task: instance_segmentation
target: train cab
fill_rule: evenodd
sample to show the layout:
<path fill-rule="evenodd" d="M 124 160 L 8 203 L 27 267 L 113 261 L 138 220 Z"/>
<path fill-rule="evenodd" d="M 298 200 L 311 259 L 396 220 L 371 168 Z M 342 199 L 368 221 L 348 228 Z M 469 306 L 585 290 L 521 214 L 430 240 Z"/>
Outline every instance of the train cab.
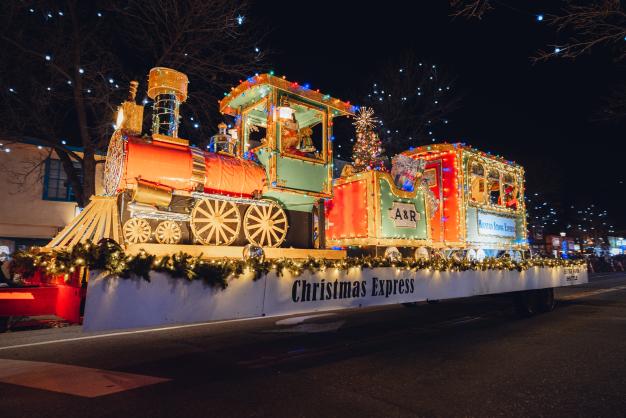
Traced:
<path fill-rule="evenodd" d="M 244 80 L 220 101 L 221 113 L 234 117 L 236 134 L 241 138 L 240 157 L 256 160 L 264 167 L 268 181 L 262 192 L 262 197 L 279 203 L 287 212 L 291 224 L 299 226 L 287 238 L 287 243 L 292 246 L 321 248 L 324 228 L 321 224 L 323 217 L 322 201 L 333 196 L 332 174 L 333 160 L 332 143 L 334 118 L 353 115 L 355 108 L 347 102 L 336 99 L 300 84 L 269 74 L 262 74 Z"/>

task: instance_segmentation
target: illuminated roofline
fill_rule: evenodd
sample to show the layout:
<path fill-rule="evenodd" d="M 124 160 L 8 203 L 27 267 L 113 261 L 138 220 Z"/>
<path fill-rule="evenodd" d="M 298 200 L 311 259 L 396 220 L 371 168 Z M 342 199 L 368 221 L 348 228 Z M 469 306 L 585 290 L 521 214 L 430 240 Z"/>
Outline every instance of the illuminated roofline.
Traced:
<path fill-rule="evenodd" d="M 328 107 L 339 112 L 339 116 L 352 115 L 356 112 L 357 107 L 347 102 L 342 101 L 306 87 L 302 86 L 297 83 L 289 81 L 281 77 L 277 77 L 268 73 L 251 77 L 241 83 L 230 91 L 224 98 L 219 101 L 220 112 L 229 115 L 234 116 L 238 114 L 238 109 L 230 107 L 230 103 L 247 91 L 259 85 L 267 85 L 305 99 Z"/>
<path fill-rule="evenodd" d="M 522 166 L 514 162 L 498 156 L 488 153 L 479 150 L 463 143 L 437 143 L 439 144 L 425 145 L 402 152 L 403 155 L 412 156 L 416 156 L 422 154 L 435 153 L 440 152 L 462 150 L 486 159 L 501 163 L 517 169 L 524 170 Z"/>

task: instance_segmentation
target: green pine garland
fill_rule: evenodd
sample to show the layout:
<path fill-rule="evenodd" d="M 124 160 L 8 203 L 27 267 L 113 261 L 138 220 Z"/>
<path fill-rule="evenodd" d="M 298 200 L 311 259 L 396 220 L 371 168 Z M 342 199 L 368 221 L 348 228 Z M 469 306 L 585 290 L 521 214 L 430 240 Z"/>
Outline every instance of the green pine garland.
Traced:
<path fill-rule="evenodd" d="M 523 271 L 533 267 L 564 267 L 585 266 L 585 260 L 569 260 L 546 258 L 534 258 L 518 261 L 508 258 L 488 258 L 482 261 L 458 260 L 438 257 L 425 260 L 406 259 L 394 261 L 381 257 L 350 257 L 340 260 L 309 258 L 305 260 L 279 259 L 266 261 L 234 259 L 208 260 L 182 253 L 161 257 L 149 254 L 142 250 L 136 255 L 127 255 L 118 243 L 109 239 L 103 239 L 97 244 L 88 242 L 74 246 L 71 251 L 64 250 L 42 251 L 37 248 L 16 252 L 13 257 L 15 270 L 25 277 L 31 277 L 38 269 L 50 274 L 69 274 L 84 266 L 92 270 L 100 270 L 123 278 L 140 277 L 149 282 L 151 271 L 162 272 L 173 278 L 183 278 L 187 280 L 202 280 L 210 286 L 222 289 L 227 287 L 229 277 L 238 277 L 249 271 L 253 272 L 256 281 L 274 269 L 279 277 L 287 271 L 296 277 L 306 271 L 315 273 L 329 269 L 336 269 L 344 271 L 354 268 L 392 267 L 405 270 L 463 271 L 472 270 L 478 271 L 497 270 Z"/>

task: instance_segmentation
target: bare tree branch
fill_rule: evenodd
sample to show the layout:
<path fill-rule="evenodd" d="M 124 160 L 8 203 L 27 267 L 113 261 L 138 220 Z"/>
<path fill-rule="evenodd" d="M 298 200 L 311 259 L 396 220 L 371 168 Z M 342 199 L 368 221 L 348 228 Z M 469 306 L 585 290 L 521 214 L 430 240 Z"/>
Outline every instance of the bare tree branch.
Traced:
<path fill-rule="evenodd" d="M 462 17 L 470 19 L 473 18 L 481 19 L 486 12 L 492 8 L 490 0 L 450 0 L 450 4 L 452 9 L 452 16 L 457 17 Z"/>
<path fill-rule="evenodd" d="M 380 137 L 386 150 L 389 155 L 402 151 L 410 147 L 432 142 L 448 122 L 448 117 L 460 105 L 461 95 L 454 87 L 454 77 L 443 71 L 434 64 L 419 60 L 413 53 L 408 53 L 394 62 L 388 63 L 373 82 L 371 91 L 364 99 L 364 104 L 373 108 L 377 117 L 381 122 Z"/>
<path fill-rule="evenodd" d="M 128 83 L 132 78 L 142 82 L 151 67 L 168 66 L 187 73 L 190 80 L 189 98 L 183 112 L 181 135 L 198 144 L 213 134 L 219 117 L 217 102 L 227 87 L 261 68 L 265 53 L 260 50 L 261 37 L 253 24 L 245 21 L 246 1 L 228 0 L 97 0 L 90 2 L 75 0 L 8 0 L 0 4 L 0 109 L 6 119 L 0 127 L 0 135 L 16 139 L 28 137 L 40 138 L 42 143 L 53 147 L 61 160 L 80 205 L 84 205 L 95 191 L 96 154 L 105 150 L 113 130 L 114 112 L 126 95 Z M 82 156 L 72 152 L 61 141 L 83 148 Z M 82 171 L 76 170 L 72 161 L 79 161 Z"/>
<path fill-rule="evenodd" d="M 575 58 L 582 54 L 587 53 L 594 48 L 603 45 L 615 50 L 614 61 L 620 61 L 626 58 L 626 13 L 619 0 L 601 0 L 594 2 L 587 2 L 579 5 L 569 0 L 560 15 L 548 15 L 544 19 L 556 28 L 558 33 L 564 35 L 564 41 L 557 45 L 552 45 L 552 50 L 540 50 L 532 60 L 538 61 L 545 60 L 558 56 L 564 58 Z"/>

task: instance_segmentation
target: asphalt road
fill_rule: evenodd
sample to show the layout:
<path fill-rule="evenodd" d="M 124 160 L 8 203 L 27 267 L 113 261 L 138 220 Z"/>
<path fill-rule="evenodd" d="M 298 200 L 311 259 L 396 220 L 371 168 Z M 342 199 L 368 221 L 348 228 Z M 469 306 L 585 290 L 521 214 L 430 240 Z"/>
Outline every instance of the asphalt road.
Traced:
<path fill-rule="evenodd" d="M 613 274 L 594 277 L 591 284 L 558 291 L 559 305 L 554 312 L 525 319 L 515 318 L 507 298 L 489 297 L 458 300 L 407 308 L 399 306 L 336 313 L 312 318 L 268 319 L 109 335 L 83 335 L 78 327 L 0 334 L 0 416 L 5 417 L 227 417 L 234 416 L 289 417 L 499 416 L 514 417 L 626 416 L 626 274 Z"/>

